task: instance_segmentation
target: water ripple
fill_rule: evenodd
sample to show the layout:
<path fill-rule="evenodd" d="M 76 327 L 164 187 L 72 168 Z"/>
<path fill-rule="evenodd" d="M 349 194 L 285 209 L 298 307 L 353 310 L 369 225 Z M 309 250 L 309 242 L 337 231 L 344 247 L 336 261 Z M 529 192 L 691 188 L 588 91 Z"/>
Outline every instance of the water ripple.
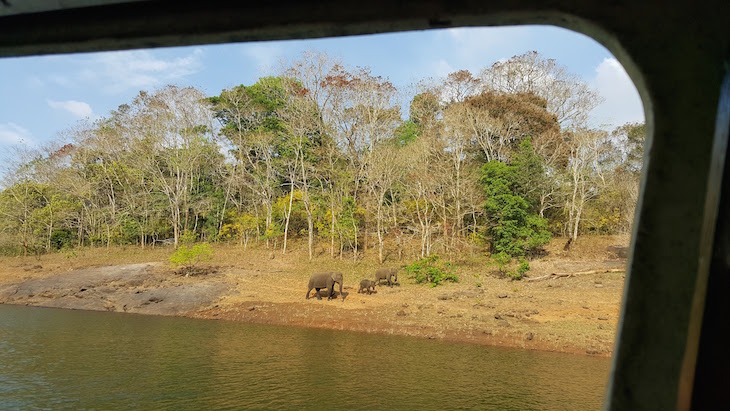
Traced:
<path fill-rule="evenodd" d="M 249 325 L 226 322 L 6 306 L 0 305 L 0 409 L 47 409 L 112 410 L 145 409 L 174 410 L 306 409 L 533 410 L 587 410 L 600 408 L 609 368 L 608 359 L 454 344 L 403 337 L 378 336 L 346 332 Z"/>

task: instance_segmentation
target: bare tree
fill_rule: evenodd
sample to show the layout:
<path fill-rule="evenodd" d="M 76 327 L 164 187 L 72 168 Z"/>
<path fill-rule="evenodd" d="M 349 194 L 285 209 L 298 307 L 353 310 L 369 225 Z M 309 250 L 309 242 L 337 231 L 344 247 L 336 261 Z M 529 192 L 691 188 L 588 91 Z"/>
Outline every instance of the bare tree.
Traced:
<path fill-rule="evenodd" d="M 485 89 L 508 94 L 532 93 L 545 99 L 547 103 L 547 110 L 556 116 L 559 124 L 564 128 L 580 127 L 586 123 L 588 113 L 601 102 L 601 98 L 597 91 L 593 90 L 576 74 L 568 72 L 566 68 L 558 63 L 553 59 L 546 59 L 534 50 L 504 61 L 499 61 L 490 67 L 483 70 L 480 74 Z"/>

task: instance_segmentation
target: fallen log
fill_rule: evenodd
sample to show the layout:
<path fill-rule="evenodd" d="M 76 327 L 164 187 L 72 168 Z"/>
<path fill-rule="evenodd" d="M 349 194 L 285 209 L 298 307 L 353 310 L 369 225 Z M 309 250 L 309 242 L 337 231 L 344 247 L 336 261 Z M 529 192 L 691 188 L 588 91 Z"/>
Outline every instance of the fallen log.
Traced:
<path fill-rule="evenodd" d="M 585 271 L 581 272 L 571 273 L 552 273 L 544 276 L 532 278 L 526 278 L 527 282 L 543 281 L 543 280 L 559 278 L 568 278 L 573 276 L 595 274 L 602 273 L 606 273 L 623 272 L 627 270 L 623 269 L 602 269 Z"/>

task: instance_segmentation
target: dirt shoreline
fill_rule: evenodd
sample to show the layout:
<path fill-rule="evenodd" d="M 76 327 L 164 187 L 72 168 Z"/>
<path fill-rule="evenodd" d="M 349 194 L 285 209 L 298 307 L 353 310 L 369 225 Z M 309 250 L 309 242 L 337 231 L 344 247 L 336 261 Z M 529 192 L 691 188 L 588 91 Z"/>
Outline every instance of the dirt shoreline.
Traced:
<path fill-rule="evenodd" d="M 173 273 L 163 259 L 148 252 L 134 256 L 135 263 L 104 265 L 105 261 L 95 262 L 93 256 L 76 261 L 19 259 L 0 260 L 0 303 L 76 309 L 182 316 L 196 318 L 410 336 L 457 342 L 610 357 L 612 353 L 625 275 L 617 271 L 626 265 L 624 260 L 599 253 L 581 253 L 579 258 L 553 254 L 553 258 L 533 261 L 530 276 L 534 278 L 553 273 L 590 273 L 531 282 L 504 279 L 485 272 L 479 264 L 462 264 L 459 273 L 461 282 L 432 288 L 415 284 L 400 269 L 398 287 L 378 286 L 375 294 L 357 294 L 359 279 L 371 277 L 377 264 L 365 262 L 332 261 L 328 256 L 308 263 L 301 252 L 272 259 L 269 251 L 218 248 L 216 262 L 233 264 L 213 266 L 210 274 L 187 278 Z M 308 275 L 324 265 L 345 273 L 344 300 L 304 299 Z"/>

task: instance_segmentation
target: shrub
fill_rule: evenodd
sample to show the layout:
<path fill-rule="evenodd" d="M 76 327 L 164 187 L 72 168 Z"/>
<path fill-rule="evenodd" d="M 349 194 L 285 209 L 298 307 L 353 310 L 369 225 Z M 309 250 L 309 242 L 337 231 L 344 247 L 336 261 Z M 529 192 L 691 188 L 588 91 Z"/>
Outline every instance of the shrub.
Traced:
<path fill-rule="evenodd" d="M 492 254 L 490 258 L 496 263 L 498 268 L 499 272 L 503 274 L 506 273 L 506 268 L 508 264 L 512 261 L 512 257 L 507 252 L 502 251 L 495 254 Z"/>
<path fill-rule="evenodd" d="M 189 248 L 185 246 L 180 246 L 172 255 L 169 259 L 173 266 L 179 268 L 181 273 L 185 273 L 187 277 L 191 272 L 193 273 L 197 272 L 196 266 L 202 262 L 210 261 L 213 251 L 209 243 L 202 243 L 201 244 L 197 244 Z"/>
<path fill-rule="evenodd" d="M 66 229 L 59 229 L 52 232 L 50 239 L 51 247 L 55 250 L 67 249 L 73 247 L 73 242 L 74 234 L 70 230 Z"/>
<path fill-rule="evenodd" d="M 490 256 L 491 260 L 495 262 L 500 274 L 509 276 L 512 280 L 521 280 L 530 268 L 529 262 L 523 258 L 519 258 L 519 264 L 516 269 L 517 270 L 508 271 L 508 266 L 510 266 L 514 259 L 506 252 L 500 252 Z"/>
<path fill-rule="evenodd" d="M 441 261 L 438 255 L 434 255 L 421 259 L 406 267 L 406 272 L 410 278 L 414 278 L 417 284 L 428 283 L 432 288 L 438 285 L 445 281 L 458 282 L 459 280 L 457 275 L 451 272 L 453 265 L 449 262 Z"/>
<path fill-rule="evenodd" d="M 530 270 L 530 266 L 528 261 L 524 259 L 522 259 L 521 261 L 520 259 L 520 264 L 518 268 L 518 272 L 522 277 L 528 271 Z"/>

